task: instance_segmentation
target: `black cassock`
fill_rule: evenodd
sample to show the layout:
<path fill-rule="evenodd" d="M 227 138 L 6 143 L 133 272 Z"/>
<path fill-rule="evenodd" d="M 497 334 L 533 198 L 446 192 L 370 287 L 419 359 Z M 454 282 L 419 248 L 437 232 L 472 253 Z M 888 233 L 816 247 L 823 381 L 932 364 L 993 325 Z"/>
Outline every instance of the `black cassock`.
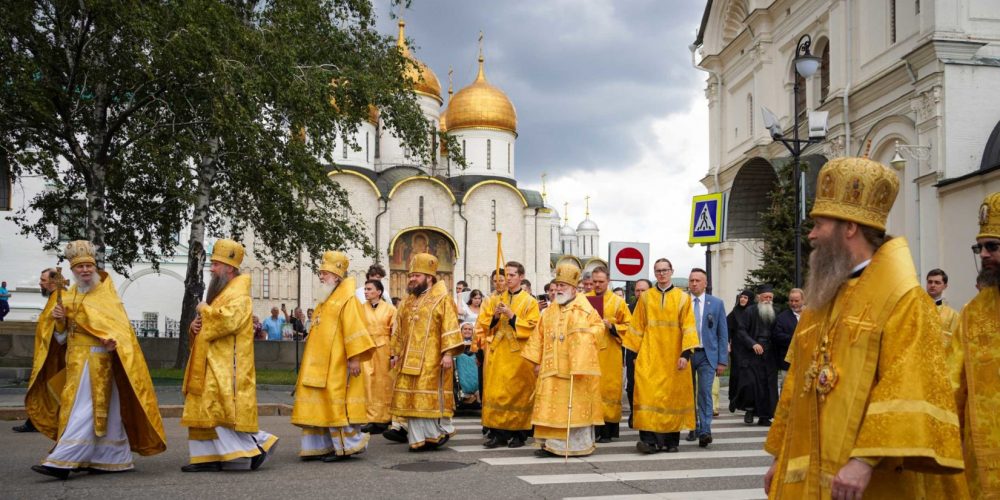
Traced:
<path fill-rule="evenodd" d="M 752 410 L 754 415 L 763 418 L 772 418 L 778 400 L 777 379 L 777 350 L 771 341 L 771 328 L 773 323 L 766 323 L 761 319 L 756 304 L 747 308 L 745 314 L 737 324 L 735 339 L 732 346 L 736 379 L 735 384 L 731 383 L 730 402 L 730 410 Z M 760 344 L 764 350 L 762 355 L 755 354 L 753 344 Z"/>

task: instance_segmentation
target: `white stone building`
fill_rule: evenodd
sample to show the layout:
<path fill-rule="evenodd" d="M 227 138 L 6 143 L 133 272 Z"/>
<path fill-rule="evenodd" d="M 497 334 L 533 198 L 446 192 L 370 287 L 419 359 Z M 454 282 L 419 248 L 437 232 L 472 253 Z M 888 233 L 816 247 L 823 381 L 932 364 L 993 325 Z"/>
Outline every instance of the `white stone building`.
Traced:
<path fill-rule="evenodd" d="M 969 248 L 976 235 L 978 206 L 987 193 L 1000 190 L 1000 44 L 1000 4 L 993 0 L 959 0 L 946 2 L 929 0 L 708 0 L 692 53 L 698 67 L 708 73 L 706 80 L 710 114 L 710 167 L 702 181 L 709 191 L 727 194 L 726 242 L 713 246 L 714 293 L 730 301 L 738 292 L 748 271 L 760 264 L 761 234 L 758 214 L 768 206 L 767 194 L 776 181 L 775 166 L 788 159 L 786 148 L 772 140 L 761 119 L 761 105 L 776 113 L 787 137 L 791 136 L 795 98 L 802 114 L 812 110 L 829 112 L 829 130 L 825 140 L 804 150 L 803 160 L 809 164 L 806 193 L 811 197 L 816 174 L 827 158 L 861 155 L 870 141 L 870 157 L 889 165 L 899 146 L 906 163 L 900 170 L 901 189 L 889 218 L 888 233 L 907 237 L 921 280 L 928 270 L 940 267 L 950 275 L 949 301 L 959 307 L 973 296 L 976 271 Z M 804 92 L 793 96 L 795 50 L 801 35 L 810 34 L 813 54 L 822 58 L 821 69 L 808 81 L 800 81 Z"/>

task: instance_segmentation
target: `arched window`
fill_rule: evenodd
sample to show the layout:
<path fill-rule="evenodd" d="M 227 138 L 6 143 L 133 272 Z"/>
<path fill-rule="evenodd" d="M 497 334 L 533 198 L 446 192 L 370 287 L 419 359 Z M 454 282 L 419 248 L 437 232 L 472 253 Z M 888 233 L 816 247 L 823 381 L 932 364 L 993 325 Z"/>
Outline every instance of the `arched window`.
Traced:
<path fill-rule="evenodd" d="M 269 299 L 271 295 L 270 294 L 270 270 L 266 268 L 263 271 L 262 287 L 263 293 L 263 299 Z"/>
<path fill-rule="evenodd" d="M 423 226 L 424 224 L 424 197 L 420 195 L 418 203 L 419 204 L 418 209 L 418 225 Z"/>
<path fill-rule="evenodd" d="M 495 199 L 491 201 L 491 227 L 492 231 L 496 232 L 497 228 L 497 204 Z"/>
<path fill-rule="evenodd" d="M 511 173 L 511 144 L 507 142 L 507 165 L 508 173 Z"/>
<path fill-rule="evenodd" d="M 829 94 L 830 76 L 830 45 L 828 42 L 824 47 L 821 54 L 820 79 L 820 101 L 821 103 L 825 102 Z"/>
<path fill-rule="evenodd" d="M 380 128 L 378 124 L 376 124 L 375 131 L 374 154 L 374 158 L 376 159 L 380 158 Z"/>
<path fill-rule="evenodd" d="M 747 129 L 749 132 L 749 137 L 752 139 L 754 135 L 755 128 L 754 117 L 754 105 L 753 98 L 752 94 L 747 94 L 747 117 L 748 121 L 747 125 Z"/>

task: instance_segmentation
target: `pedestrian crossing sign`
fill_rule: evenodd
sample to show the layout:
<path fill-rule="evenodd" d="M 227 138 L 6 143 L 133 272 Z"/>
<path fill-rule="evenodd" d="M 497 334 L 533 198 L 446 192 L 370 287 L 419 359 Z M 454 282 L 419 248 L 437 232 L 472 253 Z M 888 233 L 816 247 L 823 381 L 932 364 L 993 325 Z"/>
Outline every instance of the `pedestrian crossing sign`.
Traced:
<path fill-rule="evenodd" d="M 700 243 L 705 244 L 718 243 L 722 241 L 722 217 L 723 193 L 714 193 L 713 194 L 701 195 L 693 197 L 691 223 L 689 237 L 689 244 L 695 244 Z"/>

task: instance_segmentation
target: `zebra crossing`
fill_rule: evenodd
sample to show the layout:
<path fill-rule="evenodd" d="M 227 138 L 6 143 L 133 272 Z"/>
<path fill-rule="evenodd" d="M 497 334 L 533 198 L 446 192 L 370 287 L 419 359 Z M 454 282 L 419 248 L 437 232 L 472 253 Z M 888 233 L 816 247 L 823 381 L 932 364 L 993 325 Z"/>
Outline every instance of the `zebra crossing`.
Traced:
<path fill-rule="evenodd" d="M 473 459 L 490 468 L 497 468 L 505 474 L 510 473 L 546 498 L 560 497 L 581 500 L 709 499 L 734 500 L 766 498 L 762 488 L 762 479 L 771 463 L 771 457 L 762 450 L 769 428 L 745 424 L 741 415 L 724 414 L 713 419 L 713 443 L 707 448 L 698 448 L 697 441 L 689 442 L 682 439 L 679 452 L 644 455 L 635 450 L 638 432 L 627 427 L 627 416 L 623 418 L 620 437 L 610 443 L 597 443 L 597 450 L 589 457 L 563 457 L 535 458 L 531 445 L 514 449 L 502 447 L 488 450 L 482 447 L 483 438 L 478 417 L 458 417 L 454 419 L 457 433 L 451 440 L 448 449 L 466 459 Z"/>

